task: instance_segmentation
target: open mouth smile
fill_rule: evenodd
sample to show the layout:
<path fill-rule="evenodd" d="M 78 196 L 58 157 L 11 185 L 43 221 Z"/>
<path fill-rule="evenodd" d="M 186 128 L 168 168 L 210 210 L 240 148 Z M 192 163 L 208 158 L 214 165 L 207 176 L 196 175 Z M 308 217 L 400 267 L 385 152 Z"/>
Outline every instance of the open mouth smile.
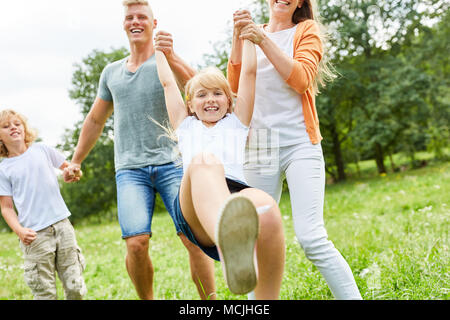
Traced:
<path fill-rule="evenodd" d="M 275 3 L 280 4 L 286 5 L 286 6 L 290 5 L 290 2 L 280 0 L 276 0 Z"/>
<path fill-rule="evenodd" d="M 18 131 L 11 133 L 10 136 L 12 137 L 16 137 L 20 135 L 20 132 L 16 132 Z"/>
<path fill-rule="evenodd" d="M 139 34 L 143 32 L 143 29 L 141 28 L 132 28 L 134 29 L 130 29 L 130 32 L 133 34 Z"/>

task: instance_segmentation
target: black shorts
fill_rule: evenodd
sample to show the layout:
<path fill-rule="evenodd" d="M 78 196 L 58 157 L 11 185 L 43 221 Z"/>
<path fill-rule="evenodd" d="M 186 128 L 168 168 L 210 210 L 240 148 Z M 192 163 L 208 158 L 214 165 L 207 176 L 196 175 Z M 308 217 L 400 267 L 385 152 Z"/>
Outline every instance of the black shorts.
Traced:
<path fill-rule="evenodd" d="M 174 219 L 177 229 L 181 231 L 190 241 L 196 245 L 210 257 L 215 260 L 220 261 L 219 254 L 216 246 L 207 247 L 200 244 L 198 242 L 185 219 L 182 213 L 179 198 L 179 190 L 175 199 L 174 208 Z M 240 181 L 230 179 L 226 178 L 226 182 L 230 193 L 235 193 L 239 192 L 244 189 L 251 187 Z"/>

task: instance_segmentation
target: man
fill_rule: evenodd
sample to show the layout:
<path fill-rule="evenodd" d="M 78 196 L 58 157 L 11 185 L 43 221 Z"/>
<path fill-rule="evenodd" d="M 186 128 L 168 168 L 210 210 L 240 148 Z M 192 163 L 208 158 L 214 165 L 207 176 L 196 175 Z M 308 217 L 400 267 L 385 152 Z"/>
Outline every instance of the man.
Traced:
<path fill-rule="evenodd" d="M 159 192 L 167 209 L 172 217 L 174 200 L 177 194 L 182 175 L 182 169 L 175 166 L 176 153 L 172 152 L 174 147 L 173 142 L 163 137 L 165 131 L 152 120 L 163 125 L 169 121 L 164 99 L 164 92 L 158 78 L 155 59 L 155 47 L 161 47 L 179 83 L 183 84 L 196 73 L 174 53 L 171 35 L 161 31 L 157 33 L 153 45 L 153 31 L 156 27 L 157 22 L 147 1 L 143 0 L 124 0 L 123 4 L 125 9 L 125 17 L 123 26 L 130 43 L 130 56 L 110 64 L 103 70 L 100 81 L 98 94 L 91 109 L 84 122 L 71 164 L 64 174 L 64 180 L 71 182 L 79 180 L 81 164 L 95 144 L 103 129 L 107 118 L 114 112 L 114 139 L 118 210 L 119 222 L 127 247 L 126 265 L 128 273 L 141 299 L 153 299 L 153 268 L 148 251 L 151 234 L 151 224 L 155 198 L 155 193 Z M 213 261 L 177 230 L 179 236 L 189 253 L 191 273 L 201 299 L 215 299 L 214 268 Z"/>

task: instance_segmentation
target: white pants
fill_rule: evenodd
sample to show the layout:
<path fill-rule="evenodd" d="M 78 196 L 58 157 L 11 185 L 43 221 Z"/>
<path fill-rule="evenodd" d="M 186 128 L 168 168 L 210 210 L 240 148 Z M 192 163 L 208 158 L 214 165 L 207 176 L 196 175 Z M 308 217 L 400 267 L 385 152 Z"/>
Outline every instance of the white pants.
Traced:
<path fill-rule="evenodd" d="M 281 196 L 283 181 L 286 177 L 289 189 L 294 227 L 297 238 L 307 257 L 319 270 L 326 280 L 335 298 L 340 300 L 349 299 L 361 299 L 360 293 L 355 282 L 352 272 L 348 264 L 329 239 L 324 224 L 323 213 L 325 182 L 325 169 L 321 145 L 308 142 L 296 145 L 271 149 L 247 149 L 244 173 L 249 185 L 267 192 L 279 203 Z"/>

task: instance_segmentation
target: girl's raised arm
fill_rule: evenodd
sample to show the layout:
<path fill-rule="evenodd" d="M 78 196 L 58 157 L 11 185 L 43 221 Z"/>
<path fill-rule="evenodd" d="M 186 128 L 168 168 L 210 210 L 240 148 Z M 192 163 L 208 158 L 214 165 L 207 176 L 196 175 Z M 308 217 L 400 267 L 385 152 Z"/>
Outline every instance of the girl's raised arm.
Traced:
<path fill-rule="evenodd" d="M 170 123 L 173 129 L 176 130 L 181 123 L 188 115 L 186 107 L 174 76 L 172 71 L 168 63 L 164 53 L 162 51 L 156 50 L 155 54 L 156 58 L 158 76 L 164 91 L 166 107 L 168 112 Z"/>
<path fill-rule="evenodd" d="M 256 58 L 256 51 L 254 43 L 248 40 L 244 40 L 243 44 L 242 61 L 242 67 L 239 80 L 239 86 L 236 103 L 234 111 L 236 115 L 244 125 L 249 126 L 252 118 L 255 98 L 255 87 L 257 63 Z"/>

